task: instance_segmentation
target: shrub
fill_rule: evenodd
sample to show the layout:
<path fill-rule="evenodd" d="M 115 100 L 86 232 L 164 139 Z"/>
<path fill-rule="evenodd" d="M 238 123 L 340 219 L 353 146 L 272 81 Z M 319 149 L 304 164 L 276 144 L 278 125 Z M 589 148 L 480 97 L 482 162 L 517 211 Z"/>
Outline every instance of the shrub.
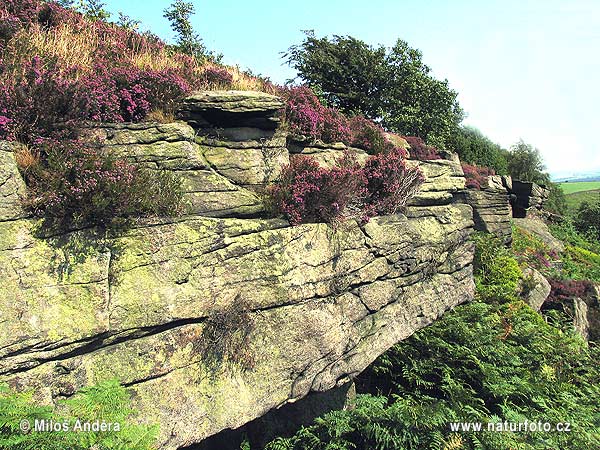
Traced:
<path fill-rule="evenodd" d="M 585 201 L 581 203 L 578 209 L 573 222 L 576 229 L 581 232 L 588 234 L 596 240 L 600 241 L 600 193 L 596 202 L 592 203 Z"/>
<path fill-rule="evenodd" d="M 565 280 L 549 279 L 551 290 L 548 301 L 553 302 L 560 302 L 572 299 L 576 297 L 583 298 L 592 290 L 592 286 L 591 282 L 584 280 Z"/>
<path fill-rule="evenodd" d="M 361 116 L 355 116 L 349 120 L 349 126 L 352 131 L 352 135 L 351 146 L 360 148 L 365 150 L 372 155 L 392 150 L 394 147 L 393 143 L 389 141 L 385 134 L 385 132 L 381 126 Z"/>
<path fill-rule="evenodd" d="M 233 81 L 233 75 L 224 68 L 215 66 L 210 66 L 205 68 L 202 74 L 202 79 L 206 87 L 213 86 L 220 88 L 228 88 L 232 85 Z"/>
<path fill-rule="evenodd" d="M 73 224 L 98 225 L 109 225 L 117 219 L 157 215 L 175 214 L 181 207 L 181 191 L 177 181 L 169 172 L 159 171 L 153 173 L 136 167 L 126 162 L 102 153 L 97 149 L 86 145 L 79 141 L 46 139 L 38 142 L 37 151 L 45 156 L 44 161 L 24 172 L 30 188 L 25 203 L 35 215 L 45 218 L 47 226 L 69 226 Z"/>
<path fill-rule="evenodd" d="M 408 200 L 416 194 L 424 179 L 423 175 L 419 169 L 406 166 L 406 152 L 398 147 L 390 151 L 371 156 L 367 161 L 363 169 L 364 178 L 367 184 L 368 197 L 366 201 L 373 214 L 393 214 L 400 208 L 405 207 Z"/>
<path fill-rule="evenodd" d="M 57 67 L 45 67 L 40 58 L 35 57 L 24 65 L 25 74 L 22 80 L 9 82 L 0 85 L 0 138 L 14 141 L 31 142 L 37 137 L 49 135 L 58 124 L 67 122 L 76 117 L 77 113 L 73 100 L 76 95 L 76 86 L 74 82 L 67 80 Z"/>
<path fill-rule="evenodd" d="M 276 209 L 286 215 L 292 225 L 297 225 L 301 223 L 318 222 L 335 223 L 354 211 L 361 210 L 360 206 L 366 194 L 363 177 L 359 166 L 347 155 L 340 167 L 329 169 L 322 168 L 314 158 L 307 156 L 299 156 L 292 158 L 289 165 L 284 167 L 281 174 L 280 181 L 268 190 Z"/>
<path fill-rule="evenodd" d="M 101 70 L 82 81 L 82 86 L 77 95 L 76 103 L 80 111 L 78 117 L 95 121 L 124 122 L 136 122 L 142 120 L 152 110 L 160 109 L 164 111 L 172 111 L 177 100 L 181 98 L 190 91 L 190 87 L 186 81 L 171 70 L 155 71 L 144 71 L 136 69 L 114 69 L 109 72 Z"/>
<path fill-rule="evenodd" d="M 421 138 L 413 136 L 401 136 L 410 144 L 410 149 L 409 151 L 411 159 L 421 160 L 419 161 L 442 159 L 435 147 L 426 145 L 424 141 Z"/>
<path fill-rule="evenodd" d="M 255 327 L 255 324 L 249 304 L 238 294 L 231 305 L 221 309 L 213 311 L 206 320 L 200 339 L 195 345 L 209 367 L 216 370 L 224 364 L 228 363 L 244 370 L 253 369 L 255 362 L 250 347 L 250 337 Z"/>
<path fill-rule="evenodd" d="M 546 275 L 554 271 L 559 260 L 559 256 L 557 252 L 549 248 L 543 241 L 526 231 L 515 226 L 513 226 L 512 234 L 513 238 L 512 245 L 512 249 L 515 255 L 521 264 L 525 266 L 532 267 Z"/>
<path fill-rule="evenodd" d="M 327 143 L 334 142 L 349 142 L 351 137 L 351 133 L 347 123 L 347 119 L 338 111 L 324 106 L 310 88 L 306 86 L 290 88 L 283 93 L 286 99 L 285 117 L 290 130 L 294 134 L 307 137 L 314 140 L 322 140 Z"/>
<path fill-rule="evenodd" d="M 407 201 L 416 193 L 423 180 L 421 172 L 416 168 L 406 168 L 404 158 L 405 153 L 400 148 L 393 151 L 371 156 L 362 169 L 351 154 L 347 153 L 337 162 L 337 166 L 330 169 L 322 168 L 314 158 L 302 155 L 293 158 L 289 165 L 283 168 L 279 183 L 271 187 L 268 191 L 275 209 L 285 215 L 292 225 L 310 222 L 336 223 L 345 219 L 352 218 L 362 221 L 367 221 L 375 215 L 392 214 L 406 205 Z"/>
<path fill-rule="evenodd" d="M 485 167 L 473 165 L 463 163 L 462 166 L 465 175 L 467 188 L 475 189 L 479 190 L 487 186 L 487 177 L 495 174 L 495 170 Z"/>

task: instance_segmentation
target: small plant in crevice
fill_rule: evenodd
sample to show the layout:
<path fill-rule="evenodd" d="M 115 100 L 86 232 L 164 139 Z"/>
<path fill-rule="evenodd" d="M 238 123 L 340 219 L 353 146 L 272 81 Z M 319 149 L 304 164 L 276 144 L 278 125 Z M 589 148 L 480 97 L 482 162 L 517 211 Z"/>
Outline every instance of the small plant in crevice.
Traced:
<path fill-rule="evenodd" d="M 237 295 L 231 304 L 223 308 L 214 310 L 207 318 L 196 346 L 197 351 L 203 358 L 208 367 L 214 371 L 225 365 L 236 367 L 246 370 L 252 369 L 256 363 L 250 344 L 251 335 L 255 328 L 255 324 L 253 314 L 248 303 L 243 299 L 241 295 Z"/>
<path fill-rule="evenodd" d="M 181 210 L 182 196 L 179 180 L 166 171 L 152 171 L 135 166 L 123 160 L 118 159 L 100 149 L 78 140 L 60 139 L 40 139 L 35 147 L 42 159 L 22 172 L 26 179 L 29 189 L 24 201 L 24 206 L 36 216 L 44 219 L 44 228 L 69 228 L 75 226 L 103 226 L 119 224 L 126 220 L 157 215 L 161 216 L 177 214 Z"/>

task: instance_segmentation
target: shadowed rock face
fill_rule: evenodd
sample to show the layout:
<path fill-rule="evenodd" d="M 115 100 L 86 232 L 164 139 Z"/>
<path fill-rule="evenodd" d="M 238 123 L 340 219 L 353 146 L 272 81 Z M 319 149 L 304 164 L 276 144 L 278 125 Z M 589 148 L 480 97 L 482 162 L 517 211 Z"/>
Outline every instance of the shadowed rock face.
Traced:
<path fill-rule="evenodd" d="M 238 191 L 254 195 L 250 178 L 255 171 L 244 171 L 244 149 L 253 148 L 258 131 L 227 127 L 228 136 L 204 137 L 200 144 L 187 124 L 170 124 L 106 125 L 94 131 L 105 134 L 107 148 L 148 168 L 179 171 L 200 205 L 212 202 L 213 208 L 198 208 L 185 217 L 144 222 L 121 234 L 105 235 L 94 229 L 80 230 L 49 238 L 36 237 L 35 222 L 14 214 L 19 199 L 10 193 L 0 207 L 0 276 L 4 294 L 0 302 L 0 380 L 18 389 L 33 388 L 39 400 L 50 403 L 107 378 L 117 377 L 131 392 L 139 421 L 160 424 L 160 448 L 171 449 L 194 444 L 225 429 L 240 427 L 273 409 L 318 392 L 346 384 L 388 348 L 440 317 L 445 311 L 473 298 L 472 245 L 468 240 L 473 226 L 471 207 L 461 203 L 411 207 L 403 214 L 375 218 L 362 227 L 351 221 L 335 230 L 323 223 L 291 227 L 284 220 L 252 218 L 232 206 L 226 218 L 220 213 L 229 207 L 228 198 L 210 196 L 230 191 L 214 188 L 228 182 Z M 249 330 L 242 349 L 247 357 L 242 363 L 230 352 L 221 353 L 207 340 L 216 318 L 242 307 L 244 315 L 233 315 L 231 330 Z M 426 192 L 449 195 L 465 183 L 454 166 L 440 162 L 423 170 L 431 181 Z M 23 189 L 12 152 L 0 151 L 2 172 Z M 257 156 L 251 167 L 261 167 Z"/>
<path fill-rule="evenodd" d="M 266 130 L 274 130 L 278 127 L 280 120 L 278 113 L 284 106 L 283 101 L 278 97 L 264 93 L 244 91 L 207 91 L 196 93 L 185 99 L 182 107 L 178 112 L 177 116 L 197 129 L 216 127 L 251 127 Z"/>

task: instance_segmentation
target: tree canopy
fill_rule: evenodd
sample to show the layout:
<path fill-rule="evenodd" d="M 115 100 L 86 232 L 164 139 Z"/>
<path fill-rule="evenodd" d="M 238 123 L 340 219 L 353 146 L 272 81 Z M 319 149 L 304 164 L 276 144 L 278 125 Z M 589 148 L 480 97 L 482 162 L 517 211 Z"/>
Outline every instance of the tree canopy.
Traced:
<path fill-rule="evenodd" d="M 508 152 L 499 145 L 493 142 L 476 128 L 469 126 L 462 126 L 451 136 L 450 143 L 450 148 L 457 152 L 463 162 L 491 168 L 498 174 L 504 175 L 508 173 L 508 161 L 507 163 Z"/>
<path fill-rule="evenodd" d="M 440 81 L 432 76 L 430 68 L 423 63 L 421 51 L 412 48 L 404 41 L 399 39 L 393 47 L 372 46 L 351 36 L 316 37 L 312 31 L 308 31 L 303 42 L 289 48 L 284 56 L 290 66 L 296 70 L 301 81 L 307 84 L 317 92 L 330 104 L 351 115 L 360 114 L 379 122 L 387 129 L 401 134 L 421 137 L 430 144 L 444 148 L 464 116 L 457 100 L 457 92 L 450 89 L 447 80 Z"/>
<path fill-rule="evenodd" d="M 549 175 L 545 172 L 545 168 L 542 157 L 539 150 L 531 145 L 526 143 L 522 139 L 511 147 L 508 160 L 508 170 L 510 175 L 515 179 L 533 182 L 543 185 L 549 184 Z"/>

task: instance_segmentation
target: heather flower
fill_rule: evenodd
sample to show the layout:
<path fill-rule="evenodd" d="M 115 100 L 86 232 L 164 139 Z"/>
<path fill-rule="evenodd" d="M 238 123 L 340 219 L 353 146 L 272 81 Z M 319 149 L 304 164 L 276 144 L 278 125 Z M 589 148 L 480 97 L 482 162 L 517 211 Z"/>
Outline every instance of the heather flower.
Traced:
<path fill-rule="evenodd" d="M 421 138 L 413 136 L 402 136 L 408 143 L 410 147 L 410 155 L 411 159 L 421 160 L 419 161 L 433 160 L 442 159 L 435 147 L 426 145 L 424 141 Z"/>

